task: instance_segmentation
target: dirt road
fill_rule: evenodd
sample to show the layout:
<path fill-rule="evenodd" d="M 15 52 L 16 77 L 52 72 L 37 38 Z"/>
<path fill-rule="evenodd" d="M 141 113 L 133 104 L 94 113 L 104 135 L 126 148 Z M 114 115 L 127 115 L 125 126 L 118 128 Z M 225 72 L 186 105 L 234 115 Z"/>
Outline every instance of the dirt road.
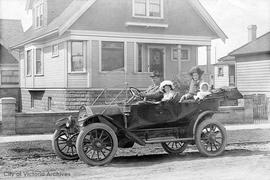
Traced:
<path fill-rule="evenodd" d="M 232 145 L 227 147 L 224 155 L 219 157 L 211 158 L 206 158 L 201 156 L 194 147 L 189 147 L 184 154 L 176 156 L 167 155 L 160 146 L 154 145 L 150 145 L 146 147 L 141 147 L 137 146 L 132 149 L 120 149 L 111 164 L 101 167 L 91 167 L 86 165 L 80 161 L 64 161 L 54 156 L 49 149 L 44 149 L 47 145 L 31 144 L 32 149 L 27 149 L 28 145 L 17 144 L 21 149 L 14 147 L 5 150 L 2 144 L 0 152 L 2 156 L 0 160 L 0 179 L 11 179 L 15 178 L 26 179 L 88 179 L 124 179 L 153 179 L 157 180 L 162 179 L 179 179 L 183 180 L 190 179 L 211 180 L 224 179 L 233 180 L 238 179 L 249 180 L 270 180 L 270 143 L 262 144 Z"/>

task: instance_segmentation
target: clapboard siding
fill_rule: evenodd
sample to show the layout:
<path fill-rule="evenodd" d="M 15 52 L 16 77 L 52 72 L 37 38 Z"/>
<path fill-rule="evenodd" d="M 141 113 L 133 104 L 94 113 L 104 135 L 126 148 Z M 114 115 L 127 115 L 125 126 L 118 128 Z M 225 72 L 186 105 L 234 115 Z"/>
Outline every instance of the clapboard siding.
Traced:
<path fill-rule="evenodd" d="M 68 76 L 68 88 L 86 88 L 88 84 L 88 82 L 87 73 L 69 73 Z"/>
<path fill-rule="evenodd" d="M 222 66 L 215 66 L 215 88 L 219 88 L 225 86 L 229 86 L 229 71 L 228 73 L 229 69 L 229 66 L 228 65 L 224 65 Z M 218 69 L 219 67 L 223 67 L 223 74 L 225 75 L 221 76 L 218 76 Z"/>
<path fill-rule="evenodd" d="M 264 93 L 268 94 L 270 91 L 270 60 L 261 60 L 259 61 L 246 61 L 248 62 L 241 61 L 236 63 L 237 79 L 237 85 L 240 91 L 246 93 Z"/>

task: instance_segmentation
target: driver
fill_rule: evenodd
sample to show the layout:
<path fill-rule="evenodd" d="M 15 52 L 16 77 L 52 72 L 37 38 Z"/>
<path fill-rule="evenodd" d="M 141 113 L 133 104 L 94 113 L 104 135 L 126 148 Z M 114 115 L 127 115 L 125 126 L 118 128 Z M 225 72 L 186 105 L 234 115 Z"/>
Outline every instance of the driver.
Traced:
<path fill-rule="evenodd" d="M 161 77 L 159 73 L 158 72 L 154 72 L 150 77 L 152 81 L 153 84 L 148 87 L 146 91 L 140 93 L 140 95 L 145 99 L 143 100 L 150 101 L 159 101 L 163 98 L 163 94 L 160 90 Z"/>

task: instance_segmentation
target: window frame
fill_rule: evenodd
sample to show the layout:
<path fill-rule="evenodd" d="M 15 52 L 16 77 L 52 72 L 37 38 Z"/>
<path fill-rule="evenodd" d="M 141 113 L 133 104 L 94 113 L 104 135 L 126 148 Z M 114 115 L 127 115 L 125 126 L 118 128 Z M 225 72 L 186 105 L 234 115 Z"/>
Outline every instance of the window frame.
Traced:
<path fill-rule="evenodd" d="M 25 67 L 26 74 L 25 72 L 26 77 L 31 77 L 33 73 L 33 49 L 27 49 L 25 55 L 26 53 L 25 57 L 26 55 L 26 63 L 25 61 L 26 69 Z M 29 65 L 28 63 L 28 52 L 30 52 L 31 58 Z M 28 75 L 28 70 L 30 64 L 31 70 L 30 68 L 29 73 Z"/>
<path fill-rule="evenodd" d="M 6 86 L 15 85 L 19 85 L 20 81 L 20 79 L 19 70 L 13 69 L 4 69 L 0 70 L 0 85 Z M 8 82 L 6 83 L 4 82 L 3 84 L 2 80 L 3 82 L 3 77 L 14 77 L 14 74 L 12 73 L 12 76 L 8 76 L 1 74 L 6 71 L 10 72 L 17 72 L 17 82 L 11 82 L 13 83 Z"/>
<path fill-rule="evenodd" d="M 87 66 L 86 62 L 87 63 L 86 61 L 87 57 L 86 58 L 87 54 L 87 42 L 83 40 L 71 40 L 73 41 L 69 41 L 68 49 L 70 56 L 69 55 L 69 60 L 68 73 L 73 74 L 87 73 L 86 72 Z M 83 46 L 82 53 L 83 51 L 83 70 L 81 71 L 72 71 L 72 45 L 73 42 L 81 42 Z"/>
<path fill-rule="evenodd" d="M 127 56 L 127 43 L 126 41 L 122 41 L 108 40 L 100 40 L 99 43 L 99 72 L 102 73 L 126 73 L 127 71 L 127 66 L 126 68 L 127 64 L 126 60 L 127 58 L 126 59 Z M 123 43 L 123 52 L 124 68 L 123 66 L 124 70 L 122 71 L 103 71 L 102 68 L 102 42 L 110 42 L 119 43 Z"/>
<path fill-rule="evenodd" d="M 51 57 L 54 57 L 52 58 L 57 57 L 59 56 L 59 44 L 54 44 L 52 45 L 51 46 Z M 56 50 L 57 48 L 56 53 L 54 53 L 54 49 L 55 45 L 57 47 Z"/>
<path fill-rule="evenodd" d="M 191 57 L 191 49 L 189 48 L 181 48 L 181 53 L 182 55 L 182 50 L 187 50 L 188 52 L 188 59 L 182 59 L 182 56 L 181 58 L 181 62 L 184 61 L 185 62 L 186 61 L 190 61 Z M 172 61 L 176 61 L 177 63 L 178 59 L 179 58 L 175 59 L 177 58 L 174 58 L 174 53 L 175 49 L 177 51 L 179 50 L 176 48 L 172 48 L 171 51 L 171 59 Z"/>
<path fill-rule="evenodd" d="M 43 0 L 41 0 L 37 2 L 34 6 L 34 24 L 36 29 L 40 28 L 44 26 L 44 4 Z"/>
<path fill-rule="evenodd" d="M 165 0 L 160 0 L 160 16 L 150 16 L 150 0 L 145 0 L 146 2 L 146 13 L 145 17 L 144 15 L 136 15 L 135 10 L 135 1 L 137 0 L 132 0 L 132 16 L 136 18 L 142 18 L 157 19 L 164 19 L 164 3 L 163 1 Z"/>
<path fill-rule="evenodd" d="M 44 68 L 43 70 L 44 64 L 44 59 L 43 55 L 44 56 L 43 52 L 43 48 L 39 47 L 35 47 L 37 48 L 33 49 L 35 53 L 34 60 L 34 75 L 37 76 L 43 76 L 44 74 Z M 37 50 L 40 49 L 40 54 L 41 52 L 40 57 L 40 65 L 41 63 L 40 71 L 41 71 L 38 75 L 37 70 Z"/>
<path fill-rule="evenodd" d="M 224 67 L 218 67 L 217 69 L 217 73 L 218 77 L 223 77 L 224 75 Z M 222 71 L 222 73 L 220 73 L 220 68 Z"/>

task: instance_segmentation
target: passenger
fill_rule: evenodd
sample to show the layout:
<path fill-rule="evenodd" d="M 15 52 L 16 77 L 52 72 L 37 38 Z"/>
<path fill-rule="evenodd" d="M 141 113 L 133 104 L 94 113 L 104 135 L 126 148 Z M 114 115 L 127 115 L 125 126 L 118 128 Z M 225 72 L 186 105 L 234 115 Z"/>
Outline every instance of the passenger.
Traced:
<path fill-rule="evenodd" d="M 200 91 L 197 93 L 198 94 L 194 96 L 195 100 L 200 100 L 204 98 L 206 96 L 212 93 L 210 92 L 210 88 L 209 84 L 206 82 L 202 82 L 204 83 L 201 83 L 200 87 Z"/>
<path fill-rule="evenodd" d="M 155 72 L 150 76 L 153 83 L 152 85 L 148 87 L 146 91 L 140 93 L 140 95 L 145 99 L 143 100 L 152 101 L 160 101 L 162 99 L 162 95 L 163 97 L 161 90 L 160 92 L 160 87 L 161 77 L 159 73 L 157 72 Z"/>
<path fill-rule="evenodd" d="M 164 94 L 163 95 L 163 97 L 161 101 L 168 101 L 174 98 L 175 95 L 174 88 L 173 82 L 166 80 L 164 81 L 160 84 L 160 92 L 161 90 Z"/>
<path fill-rule="evenodd" d="M 191 77 L 192 78 L 190 83 L 189 92 L 181 97 L 180 103 L 181 102 L 184 100 L 189 99 L 193 99 L 195 95 L 196 95 L 198 91 L 199 93 L 200 85 L 203 82 L 202 77 L 203 73 L 205 72 L 198 67 L 194 67 L 190 70 L 189 74 Z"/>

